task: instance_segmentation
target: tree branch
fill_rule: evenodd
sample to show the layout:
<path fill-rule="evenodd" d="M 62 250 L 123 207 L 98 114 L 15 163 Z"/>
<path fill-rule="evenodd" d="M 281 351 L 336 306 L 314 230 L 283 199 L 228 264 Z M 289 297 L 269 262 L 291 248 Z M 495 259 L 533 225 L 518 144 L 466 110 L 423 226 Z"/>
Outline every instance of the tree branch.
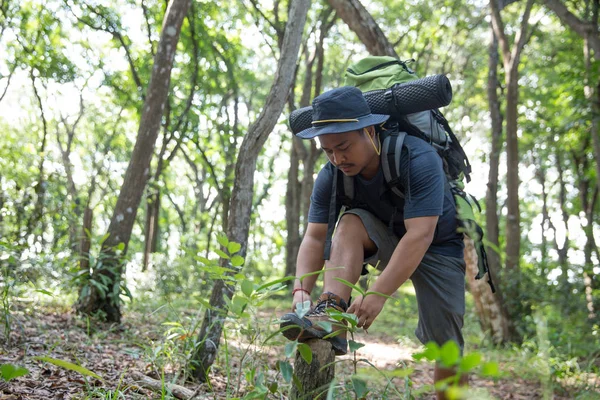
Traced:
<path fill-rule="evenodd" d="M 154 58 L 155 55 L 155 51 L 154 42 L 152 39 L 152 31 L 151 26 L 149 20 L 149 12 L 144 0 L 141 0 L 141 5 L 146 25 L 148 41 L 149 41 L 150 49 L 151 53 Z"/>
<path fill-rule="evenodd" d="M 490 0 L 491 15 L 492 23 L 492 27 L 500 46 L 503 56 L 504 64 L 507 71 L 509 70 L 509 65 L 506 64 L 510 62 L 511 58 L 511 54 L 509 44 L 504 30 L 504 26 L 500 12 L 500 8 L 497 0 Z"/>
<path fill-rule="evenodd" d="M 127 60 L 135 83 L 142 100 L 145 100 L 145 95 L 143 92 L 143 86 L 130 51 L 129 46 L 125 42 L 125 38 L 119 31 L 112 21 L 95 8 L 84 2 L 82 4 L 90 11 L 94 13 L 104 21 L 107 27 L 98 26 L 94 25 L 91 21 L 84 17 L 77 16 L 70 6 L 69 9 L 76 19 L 94 30 L 107 32 L 113 36 L 113 38 L 117 39 L 125 51 Z"/>
<path fill-rule="evenodd" d="M 513 51 L 511 55 L 511 63 L 518 63 L 522 50 L 530 37 L 527 33 L 529 26 L 529 20 L 534 1 L 535 0 L 527 0 L 525 10 L 522 17 L 520 29 L 517 33 L 515 39 L 515 46 L 513 47 Z M 532 28 L 532 33 L 534 31 Z"/>
<path fill-rule="evenodd" d="M 594 57 L 596 60 L 600 60 L 600 37 L 598 33 L 597 26 L 591 23 L 582 20 L 569 11 L 562 1 L 558 0 L 543 0 L 544 4 L 555 13 L 562 23 L 568 26 L 581 37 L 588 37 L 590 45 L 594 51 Z"/>

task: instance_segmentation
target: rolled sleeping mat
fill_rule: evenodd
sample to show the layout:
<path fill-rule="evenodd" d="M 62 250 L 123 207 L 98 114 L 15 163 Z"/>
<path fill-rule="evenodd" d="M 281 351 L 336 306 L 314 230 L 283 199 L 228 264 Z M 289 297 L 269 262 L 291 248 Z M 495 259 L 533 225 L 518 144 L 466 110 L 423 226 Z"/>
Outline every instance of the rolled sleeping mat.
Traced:
<path fill-rule="evenodd" d="M 393 116 L 405 115 L 446 106 L 452 101 L 452 88 L 450 82 L 446 76 L 441 74 L 418 79 L 416 80 L 395 85 L 390 89 L 369 91 L 363 94 L 373 114 L 384 114 Z M 312 127 L 312 106 L 308 106 L 293 111 L 290 115 L 289 120 L 290 126 L 294 135 L 303 130 Z M 385 92 L 391 92 L 388 99 Z"/>

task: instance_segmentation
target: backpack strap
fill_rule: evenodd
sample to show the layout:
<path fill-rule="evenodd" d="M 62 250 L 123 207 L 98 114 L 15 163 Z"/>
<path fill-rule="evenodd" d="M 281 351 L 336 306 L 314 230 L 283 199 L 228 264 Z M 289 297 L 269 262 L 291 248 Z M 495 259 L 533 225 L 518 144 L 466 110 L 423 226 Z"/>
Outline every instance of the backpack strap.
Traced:
<path fill-rule="evenodd" d="M 481 279 L 487 272 L 488 276 L 488 283 L 493 293 L 496 292 L 489 269 L 489 265 L 485 248 L 483 241 L 484 233 L 480 225 L 476 222 L 473 210 L 474 206 L 480 208 L 479 204 L 475 201 L 473 197 L 467 194 L 462 188 L 461 183 L 454 181 L 450 182 L 452 192 L 454 196 L 456 205 L 458 219 L 461 231 L 473 240 L 478 259 L 478 272 L 474 279 Z"/>
<path fill-rule="evenodd" d="M 450 140 L 449 147 L 453 152 L 457 153 L 458 157 L 457 158 L 461 160 L 457 166 L 457 167 L 463 174 L 467 182 L 470 182 L 471 178 L 470 175 L 472 171 L 472 168 L 467 156 L 458 139 L 452 130 L 448 122 L 442 113 L 439 110 L 435 109 L 431 111 L 433 115 L 440 125 L 442 125 L 448 136 Z"/>
<path fill-rule="evenodd" d="M 339 170 L 334 168 L 330 200 L 329 209 L 327 233 L 324 250 L 324 260 L 329 260 L 331 251 L 332 239 L 339 214 L 336 213 L 338 196 L 341 198 L 342 206 L 341 214 L 347 209 L 351 208 L 354 197 L 354 179 L 345 175 L 341 175 L 341 180 Z M 339 188 L 337 184 L 341 184 L 343 188 Z"/>
<path fill-rule="evenodd" d="M 406 135 L 406 132 L 400 132 L 397 130 L 393 130 L 385 137 L 382 143 L 382 147 L 381 162 L 385 180 L 390 189 L 400 198 L 404 198 L 404 194 L 399 188 L 399 174 L 402 149 Z"/>

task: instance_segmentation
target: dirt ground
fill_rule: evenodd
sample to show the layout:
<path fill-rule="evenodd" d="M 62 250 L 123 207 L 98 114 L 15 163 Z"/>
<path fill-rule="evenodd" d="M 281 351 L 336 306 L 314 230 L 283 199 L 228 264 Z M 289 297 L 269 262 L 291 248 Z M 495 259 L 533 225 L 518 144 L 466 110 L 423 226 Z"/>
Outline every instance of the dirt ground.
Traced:
<path fill-rule="evenodd" d="M 142 387 L 141 376 L 161 380 L 149 360 L 164 336 L 157 334 L 156 323 L 126 313 L 122 325 L 91 325 L 67 310 L 55 311 L 41 307 L 26 313 L 14 314 L 9 346 L 3 336 L 0 348 L 0 364 L 8 363 L 26 367 L 30 374 L 0 384 L 0 400 L 30 399 L 34 400 L 103 398 L 108 399 L 161 399 L 161 393 Z M 398 369 L 399 364 L 415 369 L 410 376 L 413 390 L 431 383 L 433 367 L 430 363 L 416 363 L 411 359 L 415 349 L 398 344 L 392 337 L 366 335 L 358 339 L 366 345 L 357 351 L 357 357 L 367 359 L 377 368 L 383 371 Z M 469 381 L 473 391 L 470 398 L 533 399 L 543 398 L 543 391 L 539 382 L 529 381 L 510 375 L 497 381 L 473 377 Z M 227 371 L 222 366 L 215 369 L 211 374 L 210 384 L 196 385 L 188 383 L 183 386 L 189 390 L 186 394 L 198 399 L 227 399 Z M 68 361 L 82 366 L 101 376 L 103 380 L 94 379 L 34 358 L 44 356 Z M 257 364 L 264 363 L 274 372 L 276 363 L 281 357 L 283 346 L 272 346 L 254 352 Z M 237 346 L 234 339 L 227 342 L 232 356 L 227 361 L 234 372 L 246 348 L 241 345 Z M 350 370 L 351 361 L 339 363 L 338 371 Z M 403 388 L 405 378 L 394 378 L 393 383 Z M 554 399 L 574 398 L 573 394 L 560 396 L 555 394 Z M 285 395 L 277 394 L 266 398 L 285 399 Z M 424 399 L 433 398 L 432 393 L 417 396 Z M 600 388 L 600 381 L 594 376 L 596 388 Z M 240 387 L 243 395 L 244 388 L 242 383 Z M 238 380 L 230 374 L 230 379 Z"/>

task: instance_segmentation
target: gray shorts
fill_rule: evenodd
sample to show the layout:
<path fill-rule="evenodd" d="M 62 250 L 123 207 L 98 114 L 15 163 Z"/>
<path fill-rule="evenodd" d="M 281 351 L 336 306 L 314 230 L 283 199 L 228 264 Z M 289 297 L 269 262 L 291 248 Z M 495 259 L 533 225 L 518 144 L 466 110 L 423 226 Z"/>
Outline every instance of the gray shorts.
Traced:
<path fill-rule="evenodd" d="M 419 315 L 419 321 L 415 333 L 418 339 L 424 344 L 430 341 L 435 341 L 440 346 L 449 340 L 454 340 L 463 350 L 464 342 L 462 331 L 465 309 L 465 264 L 464 259 L 437 254 L 427 252 L 411 277 L 415 289 Z M 363 223 L 370 238 L 378 248 L 377 252 L 364 260 L 365 264 L 370 264 L 381 270 L 385 269 L 399 241 L 398 237 L 392 233 L 388 226 L 368 211 L 361 209 L 352 209 L 345 212 L 359 217 Z"/>

